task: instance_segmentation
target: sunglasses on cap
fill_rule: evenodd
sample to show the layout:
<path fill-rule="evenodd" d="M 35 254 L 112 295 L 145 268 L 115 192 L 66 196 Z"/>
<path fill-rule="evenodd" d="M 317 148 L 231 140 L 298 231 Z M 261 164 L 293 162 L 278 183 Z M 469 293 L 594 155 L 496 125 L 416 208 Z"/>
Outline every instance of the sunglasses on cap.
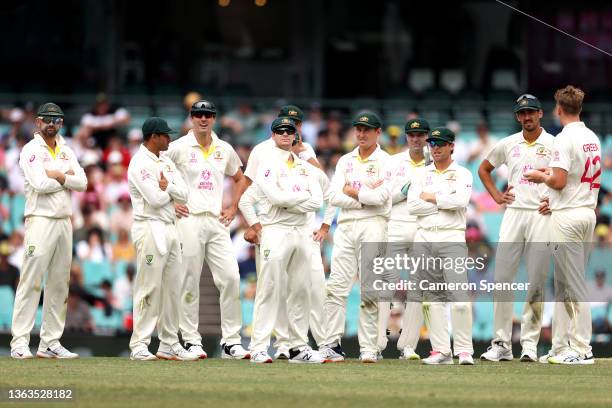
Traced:
<path fill-rule="evenodd" d="M 62 117 L 46 116 L 42 116 L 44 117 L 39 117 L 44 123 L 49 124 L 59 125 L 60 124 L 63 122 L 63 118 Z"/>
<path fill-rule="evenodd" d="M 432 140 L 427 143 L 432 147 L 443 147 L 449 145 L 449 142 L 440 140 Z"/>
<path fill-rule="evenodd" d="M 212 118 L 210 117 L 215 117 L 215 114 L 211 112 L 195 112 L 190 115 L 199 119 L 200 119 L 203 117 L 205 117 L 207 119 Z"/>
<path fill-rule="evenodd" d="M 279 128 L 275 130 L 274 129 L 274 133 L 280 135 L 282 135 L 286 133 L 288 135 L 294 135 L 296 132 L 296 130 L 289 128 Z"/>
<path fill-rule="evenodd" d="M 519 96 L 516 101 L 517 103 L 524 99 L 533 99 L 533 100 L 537 99 L 534 95 L 528 94 L 524 94 L 520 96 Z"/>

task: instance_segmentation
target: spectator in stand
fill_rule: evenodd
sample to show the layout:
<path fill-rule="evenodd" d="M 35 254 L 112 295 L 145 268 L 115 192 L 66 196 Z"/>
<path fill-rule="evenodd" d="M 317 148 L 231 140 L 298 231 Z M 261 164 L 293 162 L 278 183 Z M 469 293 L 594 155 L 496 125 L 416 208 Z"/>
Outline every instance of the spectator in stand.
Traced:
<path fill-rule="evenodd" d="M 142 132 L 140 128 L 133 128 L 128 133 L 128 149 L 130 153 L 130 157 L 134 156 L 134 154 L 139 150 L 141 143 L 142 145 L 143 137 Z"/>
<path fill-rule="evenodd" d="M 19 279 L 19 270 L 14 266 L 9 263 L 9 256 L 11 252 L 9 242 L 5 240 L 5 241 L 0 242 L 0 286 L 10 286 L 15 293 Z"/>
<path fill-rule="evenodd" d="M 120 277 L 116 279 L 113 285 L 114 305 L 115 309 L 131 312 L 133 295 L 133 281 L 135 274 L 135 268 L 133 264 L 129 264 L 127 267 L 125 276 Z"/>
<path fill-rule="evenodd" d="M 134 262 L 136 258 L 135 248 L 131 240 L 127 229 L 121 227 L 118 231 L 117 241 L 115 243 L 112 248 L 112 261 L 114 262 L 119 261 Z"/>
<path fill-rule="evenodd" d="M 595 282 L 588 282 L 588 296 L 592 313 L 593 323 L 593 333 L 610 333 L 610 323 L 608 320 L 609 313 L 612 306 L 612 287 L 606 285 L 606 270 L 598 270 L 595 274 Z"/>
<path fill-rule="evenodd" d="M 25 114 L 23 110 L 19 108 L 14 108 L 9 111 L 8 119 L 11 125 L 9 129 L 0 136 L 0 143 L 6 147 L 10 146 L 14 140 L 21 137 L 27 140 L 31 137 L 32 133 L 28 134 L 24 132 L 26 132 L 26 127 L 24 126 L 25 118 Z"/>
<path fill-rule="evenodd" d="M 76 246 L 76 254 L 78 259 L 82 261 L 101 262 L 106 262 L 110 260 L 112 253 L 112 249 L 109 244 L 104 241 L 103 233 L 102 229 L 98 227 L 94 227 L 88 231 L 87 240 L 78 242 Z"/>
<path fill-rule="evenodd" d="M 385 137 L 384 150 L 391 155 L 397 154 L 405 149 L 405 147 L 401 142 L 400 144 L 399 136 L 403 134 L 402 129 L 398 126 L 392 125 L 387 127 Z"/>
<path fill-rule="evenodd" d="M 12 250 L 10 255 L 8 259 L 9 263 L 19 269 L 21 268 L 25 250 L 24 243 L 24 234 L 23 229 L 15 229 L 11 234 L 9 238 L 9 246 Z"/>
<path fill-rule="evenodd" d="M 94 326 L 93 319 L 88 305 L 81 297 L 78 293 L 70 291 L 68 298 L 67 311 L 65 325 L 65 332 L 77 332 L 92 333 Z"/>
<path fill-rule="evenodd" d="M 129 193 L 127 179 L 127 166 L 123 165 L 122 156 L 118 151 L 114 151 L 108 156 L 108 160 L 104 193 L 104 201 L 111 206 L 117 203 L 120 196 L 126 193 Z"/>
<path fill-rule="evenodd" d="M 302 126 L 302 134 L 303 140 L 313 146 L 317 146 L 317 140 L 319 132 L 324 126 L 323 117 L 319 104 L 313 104 L 308 114 L 308 118 L 304 122 Z"/>
<path fill-rule="evenodd" d="M 117 136 L 113 136 L 109 138 L 107 146 L 104 150 L 102 154 L 102 161 L 106 169 L 111 164 L 121 163 L 126 169 L 129 166 L 131 155 L 130 151 L 123 141 Z M 110 163 L 112 155 L 113 163 Z"/>
<path fill-rule="evenodd" d="M 119 230 L 123 228 L 130 232 L 133 220 L 131 201 L 129 193 L 122 193 L 118 199 L 118 207 L 113 213 L 111 217 L 110 224 L 110 229 L 111 233 L 115 235 L 119 235 Z"/>
<path fill-rule="evenodd" d="M 470 147 L 468 159 L 468 163 L 475 161 L 479 163 L 483 161 L 491 150 L 499 140 L 490 136 L 488 125 L 484 122 L 478 123 L 477 130 L 478 139 L 473 142 Z"/>
<path fill-rule="evenodd" d="M 13 147 L 9 147 L 5 155 L 5 160 L 6 172 L 9 182 L 9 189 L 11 193 L 23 195 L 26 193 L 24 189 L 25 183 L 23 173 L 19 166 L 19 159 L 22 149 L 29 140 L 29 136 L 19 134 L 15 139 L 15 144 Z"/>
<path fill-rule="evenodd" d="M 252 106 L 246 101 L 241 101 L 239 104 L 238 109 L 232 111 L 221 117 L 219 123 L 222 129 L 220 133 L 223 134 L 223 138 L 228 138 L 231 144 L 253 143 L 256 138 L 256 131 L 260 124 L 257 116 L 253 111 Z"/>
<path fill-rule="evenodd" d="M 255 250 L 255 246 L 251 245 L 248 248 L 248 258 L 238 263 L 240 278 L 246 278 L 250 274 L 255 274 L 256 272 Z"/>
<path fill-rule="evenodd" d="M 122 127 L 129 125 L 131 119 L 127 109 L 120 107 L 112 106 L 104 94 L 98 94 L 96 98 L 95 104 L 91 112 L 84 115 L 81 120 L 81 127 L 78 132 L 84 132 L 87 137 L 92 137 L 95 141 L 95 145 L 101 149 L 105 149 L 110 138 L 114 136 L 119 135 Z"/>
<path fill-rule="evenodd" d="M 181 131 L 180 136 L 187 134 L 193 127 L 190 113 L 192 105 L 196 102 L 203 99 L 200 93 L 193 91 L 186 93 L 183 102 L 185 110 L 185 119 L 181 127 Z"/>

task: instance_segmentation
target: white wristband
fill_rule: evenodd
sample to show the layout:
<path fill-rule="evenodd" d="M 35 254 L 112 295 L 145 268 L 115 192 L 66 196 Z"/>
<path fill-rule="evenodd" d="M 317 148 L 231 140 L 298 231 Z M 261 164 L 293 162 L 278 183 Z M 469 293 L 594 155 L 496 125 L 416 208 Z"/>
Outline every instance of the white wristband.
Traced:
<path fill-rule="evenodd" d="M 309 150 L 305 150 L 305 151 L 299 153 L 298 156 L 301 159 L 305 161 L 307 161 L 310 159 L 315 157 L 314 153 Z"/>

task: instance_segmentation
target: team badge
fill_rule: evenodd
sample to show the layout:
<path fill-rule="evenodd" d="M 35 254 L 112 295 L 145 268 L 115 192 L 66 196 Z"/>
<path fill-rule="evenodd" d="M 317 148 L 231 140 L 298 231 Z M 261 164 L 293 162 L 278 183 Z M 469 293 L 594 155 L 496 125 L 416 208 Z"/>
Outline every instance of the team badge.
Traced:
<path fill-rule="evenodd" d="M 512 157 L 520 157 L 521 155 L 520 148 L 519 146 L 515 146 L 513 150 Z"/>
<path fill-rule="evenodd" d="M 34 253 L 35 249 L 35 246 L 33 245 L 29 245 L 27 249 L 26 254 L 27 257 L 32 257 Z"/>
<path fill-rule="evenodd" d="M 147 255 L 146 254 L 145 259 L 147 265 L 151 265 L 153 262 L 154 256 L 152 255 Z"/>
<path fill-rule="evenodd" d="M 548 153 L 545 147 L 542 146 L 538 148 L 536 152 L 536 155 L 541 156 L 546 156 Z"/>
<path fill-rule="evenodd" d="M 374 176 L 375 172 L 376 174 L 376 169 L 374 164 L 370 164 L 367 169 L 366 172 L 370 177 Z"/>
<path fill-rule="evenodd" d="M 263 253 L 264 255 L 264 260 L 269 260 L 270 251 L 269 249 L 265 249 Z"/>
<path fill-rule="evenodd" d="M 298 112 L 294 110 L 291 110 L 287 113 L 291 116 L 297 116 Z"/>
<path fill-rule="evenodd" d="M 412 123 L 411 123 L 410 127 L 414 129 L 414 128 L 418 128 L 420 127 L 420 123 L 418 122 L 414 122 Z"/>
<path fill-rule="evenodd" d="M 452 173 L 450 173 L 446 180 L 449 181 L 456 181 L 456 175 L 453 171 Z"/>
<path fill-rule="evenodd" d="M 308 176 L 308 174 L 305 167 L 301 167 L 299 173 L 300 176 Z"/>
<path fill-rule="evenodd" d="M 214 154 L 214 159 L 217 160 L 221 160 L 223 159 L 222 154 L 220 150 L 216 150 Z"/>
<path fill-rule="evenodd" d="M 59 156 L 61 160 L 68 160 L 68 156 L 65 152 L 61 152 Z"/>
<path fill-rule="evenodd" d="M 438 130 L 434 130 L 431 134 L 433 136 L 438 136 L 442 133 Z"/>
<path fill-rule="evenodd" d="M 359 118 L 359 122 L 368 122 L 369 120 L 367 116 L 363 116 Z"/>

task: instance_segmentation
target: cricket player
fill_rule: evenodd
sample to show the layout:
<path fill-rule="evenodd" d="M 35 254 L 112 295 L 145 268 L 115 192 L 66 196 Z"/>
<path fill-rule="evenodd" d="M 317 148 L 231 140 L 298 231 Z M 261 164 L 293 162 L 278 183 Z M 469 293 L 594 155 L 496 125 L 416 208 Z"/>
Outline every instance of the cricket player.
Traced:
<path fill-rule="evenodd" d="M 249 359 L 249 354 L 241 345 L 240 331 L 242 326 L 240 299 L 240 279 L 238 265 L 231 240 L 228 227 L 237 212 L 239 199 L 246 188 L 246 180 L 241 169 L 242 163 L 232 146 L 219 139 L 213 131 L 217 113 L 215 105 L 211 101 L 199 100 L 192 105 L 190 113 L 193 127 L 186 135 L 171 143 L 165 156 L 174 162 L 189 188 L 189 199 L 187 204 L 175 204 L 178 218 L 177 228 L 183 247 L 181 306 L 179 327 L 186 349 L 203 359 L 208 357 L 202 346 L 202 338 L 198 331 L 200 294 L 199 289 L 203 262 L 207 263 L 220 294 L 220 306 L 222 337 L 221 341 L 222 359 Z M 231 177 L 234 182 L 233 199 L 229 208 L 222 209 L 225 176 Z"/>
<path fill-rule="evenodd" d="M 415 238 L 414 256 L 421 256 L 428 261 L 435 259 L 465 260 L 467 256 L 467 247 L 465 243 L 466 211 L 471 195 L 473 178 L 469 170 L 457 164 L 452 158 L 455 136 L 448 128 L 440 127 L 432 130 L 427 139 L 434 163 L 415 171 L 407 196 L 409 213 L 417 216 L 418 229 Z M 446 312 L 446 301 L 451 301 L 451 319 L 453 331 L 454 351 L 459 358 L 459 365 L 473 365 L 472 326 L 472 309 L 466 291 L 450 290 L 450 296 L 437 297 L 435 292 L 425 290 L 423 299 L 429 302 L 424 306 L 425 321 L 429 330 L 432 349 L 431 355 L 423 360 L 423 364 L 453 364 Z M 467 284 L 467 271 L 449 267 L 445 261 L 441 267 L 428 266 L 418 275 L 421 281 L 416 284 L 440 281 L 449 284 Z"/>
<path fill-rule="evenodd" d="M 317 210 L 322 204 L 323 194 L 317 180 L 311 173 L 311 166 L 298 158 L 290 149 L 296 133 L 296 125 L 290 118 L 276 118 L 272 124 L 272 135 L 276 148 L 269 152 L 269 160 L 265 163 L 261 163 L 254 185 L 256 196 L 261 196 L 260 202 L 265 211 L 260 213 L 261 227 L 259 268 L 254 309 L 253 330 L 251 342 L 251 363 L 272 363 L 271 359 L 267 352 L 271 335 L 276 323 L 280 304 L 285 302 L 288 315 L 289 341 L 289 363 L 320 363 L 325 362 L 317 351 L 313 351 L 308 345 L 308 321 L 310 309 L 310 277 L 311 245 L 304 242 L 304 237 L 309 236 L 308 213 Z M 287 294 L 286 299 L 281 298 L 278 285 L 287 285 Z"/>
<path fill-rule="evenodd" d="M 358 146 L 351 152 L 341 157 L 337 164 L 331 184 L 330 203 L 339 208 L 338 225 L 334 237 L 330 276 L 327 285 L 327 295 L 324 306 L 328 325 L 325 345 L 321 350 L 323 357 L 329 362 L 344 361 L 345 354 L 341 346 L 341 340 L 345 327 L 347 298 L 357 276 L 361 279 L 361 270 L 362 260 L 361 245 L 366 242 L 379 243 L 387 242 L 387 222 L 392 204 L 387 186 L 388 176 L 384 171 L 390 156 L 378 146 L 382 123 L 378 116 L 371 112 L 362 112 L 352 122 Z M 360 346 L 360 360 L 365 363 L 375 363 L 378 358 L 378 306 L 375 301 L 362 298 L 359 321 L 358 337 Z M 365 259 L 364 264 L 372 263 Z"/>
<path fill-rule="evenodd" d="M 406 122 L 405 131 L 408 149 L 391 157 L 391 170 L 392 178 L 389 185 L 392 204 L 387 231 L 390 253 L 391 258 L 397 254 L 409 254 L 417 231 L 416 216 L 409 214 L 405 192 L 407 192 L 406 186 L 410 185 L 414 170 L 425 166 L 425 160 L 424 151 L 429 130 L 429 124 L 425 119 L 417 118 Z M 420 356 L 415 351 L 418 342 L 420 329 L 423 323 L 422 304 L 418 302 L 406 302 L 404 313 L 402 319 L 402 328 L 397 347 L 401 352 L 400 359 L 413 360 L 419 360 Z M 390 302 L 380 302 L 379 307 L 379 347 L 381 351 L 385 349 L 387 344 L 387 332 Z"/>
<path fill-rule="evenodd" d="M 550 263 L 550 254 L 548 246 L 550 216 L 544 216 L 538 212 L 545 188 L 524 178 L 524 174 L 527 170 L 545 168 L 550 161 L 554 137 L 546 132 L 539 124 L 543 114 L 541 103 L 534 95 L 524 94 L 517 99 L 514 108 L 516 119 L 521 125 L 522 131 L 500 140 L 488 154 L 481 164 L 478 172 L 483 184 L 493 199 L 500 205 L 506 205 L 506 210 L 502 221 L 495 261 L 495 282 L 512 283 L 516 276 L 521 258 L 524 254 L 530 284 L 522 315 L 521 326 L 521 342 L 522 350 L 520 361 L 529 362 L 537 362 L 537 349 L 542 323 L 544 292 L 545 282 Z M 513 359 L 511 340 L 514 294 L 500 294 L 496 292 L 494 301 L 495 336 L 488 350 L 481 355 L 481 359 L 492 361 L 509 361 Z M 509 170 L 508 189 L 503 193 L 498 190 L 490 172 L 504 164 Z"/>
<path fill-rule="evenodd" d="M 323 306 L 325 297 L 325 275 L 321 253 L 321 244 L 327 236 L 336 211 L 335 207 L 329 205 L 330 182 L 325 173 L 317 167 L 311 166 L 310 168 L 312 175 L 316 179 L 324 193 L 323 198 L 327 204 L 321 226 L 317 229 L 315 212 L 309 212 L 307 224 L 311 227 L 312 234 L 304 238 L 312 245 L 311 263 L 310 267 L 311 275 L 310 312 L 309 327 L 318 348 L 322 347 L 325 340 L 325 315 Z M 264 198 L 261 193 L 257 197 L 252 193 L 257 188 L 253 186 L 248 193 L 242 196 L 239 207 L 250 228 L 261 229 L 261 224 L 256 210 L 257 204 L 262 202 Z M 288 340 L 288 322 L 286 310 L 286 302 L 280 302 L 275 330 L 277 340 L 275 346 L 282 345 L 277 350 L 275 358 L 289 359 L 289 349 L 284 347 Z M 279 288 L 281 299 L 286 299 L 286 283 Z"/>
<path fill-rule="evenodd" d="M 137 153 L 132 157 L 128 170 L 128 184 L 133 208 L 134 222 L 132 228 L 132 238 L 136 248 L 137 258 L 136 264 L 137 274 L 134 281 L 133 296 L 133 333 L 130 341 L 131 359 L 142 361 L 161 359 L 190 361 L 198 360 L 199 356 L 184 349 L 178 340 L 179 304 L 181 285 L 181 248 L 175 224 L 176 219 L 174 203 L 186 204 L 188 196 L 188 189 L 172 161 L 159 153 L 167 150 L 170 142 L 169 134 L 174 133 L 163 118 L 153 117 L 146 120 L 142 127 L 143 143 Z M 160 341 L 158 352 L 154 356 L 148 349 L 152 333 L 156 327 Z"/>
<path fill-rule="evenodd" d="M 318 162 L 313 147 L 301 140 L 301 128 L 305 114 L 302 109 L 295 105 L 286 105 L 281 107 L 278 117 L 292 119 L 296 127 L 296 135 L 291 150 L 301 159 L 306 161 L 317 168 L 321 168 Z M 260 164 L 276 146 L 271 137 L 255 146 L 250 154 L 245 172 L 248 187 L 254 181 Z M 276 340 L 274 344 L 276 351 L 274 358 L 279 359 L 289 359 L 288 325 L 286 318 L 285 304 L 281 304 L 279 312 L 277 325 L 274 330 Z M 259 265 L 259 245 L 258 236 L 261 231 L 261 224 L 253 218 L 249 228 L 245 233 L 245 240 L 256 245 L 256 265 Z M 253 193 L 254 188 L 249 187 L 243 195 L 241 209 L 243 213 L 252 211 L 250 206 L 258 210 L 259 204 Z M 318 239 L 327 234 L 330 224 L 322 225 L 319 231 Z M 321 285 L 321 278 L 313 271 L 314 278 L 313 285 Z M 281 292 L 281 298 L 286 298 L 286 285 L 279 285 Z M 323 285 L 319 290 L 313 290 L 313 296 L 325 290 Z M 318 310 L 316 298 L 315 300 L 313 314 Z M 316 327 L 320 319 L 315 317 L 314 323 Z M 321 260 L 321 267 L 316 267 L 319 272 L 323 268 Z M 313 269 L 317 261 L 313 258 Z"/>
<path fill-rule="evenodd" d="M 602 153 L 600 140 L 580 119 L 584 94 L 579 88 L 568 86 L 555 92 L 556 112 L 564 128 L 554 141 L 550 169 L 542 170 L 531 170 L 524 175 L 527 180 L 537 183 L 543 183 L 550 188 L 549 204 L 552 211 L 550 226 L 550 240 L 553 247 L 556 299 L 552 325 L 553 343 L 547 361 L 553 364 L 593 364 L 594 360 L 590 343 L 592 332 L 591 312 L 586 292 L 585 273 L 591 246 L 594 239 L 595 213 L 602 169 L 601 160 Z"/>
<path fill-rule="evenodd" d="M 75 359 L 79 354 L 70 352 L 59 343 L 64 329 L 67 308 L 69 272 L 72 260 L 72 207 L 70 191 L 86 191 L 87 179 L 73 152 L 66 144 L 59 132 L 63 124 L 64 115 L 62 109 L 54 103 L 45 103 L 39 107 L 35 123 L 37 129 L 33 139 L 24 146 L 20 154 L 19 166 L 23 172 L 25 181 L 25 235 L 24 240 L 25 252 L 14 304 L 12 326 L 11 357 L 17 359 L 34 358 L 29 349 L 30 333 L 34 325 L 45 276 L 42 322 L 39 347 L 36 356 L 42 358 Z"/>

